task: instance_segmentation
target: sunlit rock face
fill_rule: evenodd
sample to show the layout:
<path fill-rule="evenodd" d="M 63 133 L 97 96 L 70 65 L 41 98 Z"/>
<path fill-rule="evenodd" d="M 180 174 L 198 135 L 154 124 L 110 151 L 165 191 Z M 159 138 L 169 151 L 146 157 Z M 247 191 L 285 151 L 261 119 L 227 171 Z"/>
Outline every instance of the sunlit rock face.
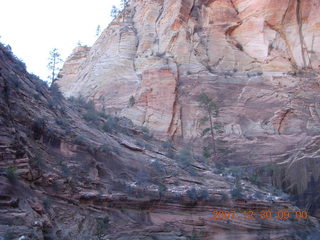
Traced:
<path fill-rule="evenodd" d="M 134 0 L 125 11 L 125 16 L 115 19 L 78 63 L 74 62 L 70 71 L 70 60 L 67 61 L 63 70 L 64 76 L 58 82 L 66 96 L 83 96 L 94 101 L 97 107 L 132 119 L 134 123 L 148 127 L 160 138 L 170 137 L 178 142 L 192 142 L 196 145 L 201 145 L 200 133 L 206 126 L 199 121 L 205 114 L 197 101 L 197 96 L 203 92 L 214 99 L 220 109 L 219 121 L 223 124 L 224 132 L 218 137 L 226 141 L 232 152 L 223 157 L 232 162 L 250 164 L 297 161 L 298 158 L 293 156 L 299 147 L 303 148 L 315 141 L 314 137 L 320 133 L 320 107 L 319 103 L 320 79 L 318 74 L 320 63 L 320 26 L 319 1 L 286 0 L 282 1 L 270 0 L 205 0 L 164 0 L 152 1 Z M 312 174 L 307 174 L 302 185 L 305 191 Z M 78 54 L 76 50 L 71 57 L 71 61 Z M 134 104 L 130 104 L 129 98 L 134 99 Z"/>
<path fill-rule="evenodd" d="M 125 11 L 125 17 L 114 20 L 91 48 L 78 47 L 67 60 L 62 72 L 63 76 L 59 83 L 66 96 L 82 95 L 93 100 L 101 108 L 108 109 L 130 118 L 136 123 L 149 127 L 159 134 L 187 138 L 196 137 L 199 131 L 198 115 L 199 109 L 193 97 L 201 91 L 209 92 L 220 103 L 220 107 L 237 115 L 224 117 L 226 125 L 237 125 L 241 133 L 258 135 L 262 133 L 273 134 L 284 133 L 292 134 L 306 130 L 304 125 L 309 118 L 305 116 L 298 120 L 289 121 L 293 114 L 299 114 L 294 109 L 288 114 L 283 126 L 279 126 L 280 121 L 286 110 L 290 97 L 290 90 L 301 87 L 301 79 L 287 75 L 288 72 L 295 72 L 299 69 L 307 68 L 317 70 L 320 64 L 320 17 L 317 13 L 320 3 L 315 0 L 311 1 L 241 0 L 193 1 L 189 0 L 167 1 L 133 1 Z M 255 112 L 259 119 L 249 112 L 253 103 L 267 111 L 263 114 Z M 248 123 L 239 122 L 239 113 L 236 109 L 243 108 Z M 261 126 L 261 122 L 270 119 L 270 126 Z M 133 106 L 128 105 L 131 95 L 136 100 Z M 220 97 L 215 91 L 224 92 L 224 96 Z M 267 106 L 260 106 L 267 101 Z"/>

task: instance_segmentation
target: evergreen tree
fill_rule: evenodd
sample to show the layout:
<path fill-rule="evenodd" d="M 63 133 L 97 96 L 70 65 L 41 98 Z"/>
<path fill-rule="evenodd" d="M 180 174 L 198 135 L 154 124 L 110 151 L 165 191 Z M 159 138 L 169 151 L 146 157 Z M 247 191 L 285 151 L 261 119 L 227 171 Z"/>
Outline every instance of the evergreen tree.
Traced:
<path fill-rule="evenodd" d="M 59 71 L 60 71 L 60 67 L 62 62 L 63 62 L 60 56 L 61 56 L 57 48 L 53 48 L 50 52 L 49 54 L 50 54 L 49 58 L 49 62 L 47 66 L 51 73 L 49 77 L 49 78 L 51 81 L 51 83 L 54 83 L 55 80 L 57 80 Z"/>
<path fill-rule="evenodd" d="M 219 123 L 215 121 L 219 114 L 219 110 L 217 106 L 214 102 L 212 98 L 208 97 L 205 93 L 203 93 L 198 96 L 198 103 L 199 101 L 201 107 L 205 110 L 206 114 L 207 115 L 200 120 L 202 124 L 203 124 L 209 121 L 209 127 L 204 129 L 201 135 L 203 137 L 209 135 L 211 139 L 211 145 L 210 149 L 213 150 L 211 154 L 213 158 L 213 160 L 217 160 L 217 158 L 216 137 L 215 139 L 216 131 L 221 127 Z M 207 149 L 205 150 L 208 150 L 208 146 Z"/>

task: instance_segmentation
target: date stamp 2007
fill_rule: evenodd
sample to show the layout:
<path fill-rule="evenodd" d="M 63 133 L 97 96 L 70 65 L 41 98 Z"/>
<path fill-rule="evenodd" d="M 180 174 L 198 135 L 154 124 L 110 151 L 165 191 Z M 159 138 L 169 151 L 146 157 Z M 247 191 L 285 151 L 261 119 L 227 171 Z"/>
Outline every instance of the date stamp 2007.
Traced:
<path fill-rule="evenodd" d="M 211 219 L 270 219 L 275 218 L 280 220 L 293 219 L 301 219 L 306 220 L 308 217 L 308 212 L 305 210 L 301 211 L 301 210 L 297 211 L 281 210 L 273 211 L 269 210 L 255 211 L 250 210 L 244 211 L 226 211 L 224 210 L 220 211 L 214 210 L 213 212 L 212 210 L 213 217 L 212 215 Z"/>

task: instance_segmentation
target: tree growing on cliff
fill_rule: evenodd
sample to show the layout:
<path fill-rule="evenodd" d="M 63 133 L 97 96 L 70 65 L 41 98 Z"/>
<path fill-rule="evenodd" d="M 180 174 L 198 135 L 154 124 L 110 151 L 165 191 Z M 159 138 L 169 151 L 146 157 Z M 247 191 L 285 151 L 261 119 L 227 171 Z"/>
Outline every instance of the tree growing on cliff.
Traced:
<path fill-rule="evenodd" d="M 96 29 L 96 37 L 98 37 L 99 36 L 101 32 L 101 28 L 99 24 Z"/>
<path fill-rule="evenodd" d="M 54 48 L 50 51 L 49 56 L 49 61 L 47 66 L 51 73 L 49 77 L 49 78 L 51 81 L 51 83 L 54 83 L 56 79 L 57 80 L 60 69 L 61 63 L 63 62 L 61 58 L 61 56 L 57 48 Z"/>
<path fill-rule="evenodd" d="M 208 97 L 208 95 L 204 93 L 201 93 L 198 97 L 197 99 L 201 107 L 206 113 L 205 117 L 204 117 L 200 120 L 201 124 L 204 124 L 209 121 L 209 127 L 206 128 L 202 131 L 201 136 L 204 137 L 209 135 L 209 136 L 211 140 L 211 144 L 210 144 L 204 148 L 207 157 L 212 156 L 213 160 L 217 160 L 217 155 L 216 138 L 216 134 L 220 129 L 221 131 L 221 124 L 215 121 L 219 114 L 219 110 L 212 98 Z"/>
<path fill-rule="evenodd" d="M 129 0 L 120 0 L 120 3 L 122 10 L 126 7 L 128 6 L 128 4 Z"/>
<path fill-rule="evenodd" d="M 113 5 L 111 11 L 110 15 L 112 18 L 116 18 L 118 15 L 120 11 L 117 7 Z"/>

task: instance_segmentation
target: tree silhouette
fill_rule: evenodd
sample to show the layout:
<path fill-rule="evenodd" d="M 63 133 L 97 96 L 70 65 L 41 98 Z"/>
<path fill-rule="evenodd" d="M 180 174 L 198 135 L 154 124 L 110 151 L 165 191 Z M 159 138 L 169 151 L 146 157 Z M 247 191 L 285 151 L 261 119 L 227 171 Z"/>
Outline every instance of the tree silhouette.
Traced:
<path fill-rule="evenodd" d="M 57 48 L 53 48 L 50 52 L 49 54 L 50 54 L 49 58 L 49 62 L 47 66 L 51 73 L 49 77 L 49 78 L 51 81 L 51 83 L 53 83 L 57 80 L 59 71 L 60 71 L 60 66 L 63 61 L 62 60 L 60 56 L 61 56 Z"/>

